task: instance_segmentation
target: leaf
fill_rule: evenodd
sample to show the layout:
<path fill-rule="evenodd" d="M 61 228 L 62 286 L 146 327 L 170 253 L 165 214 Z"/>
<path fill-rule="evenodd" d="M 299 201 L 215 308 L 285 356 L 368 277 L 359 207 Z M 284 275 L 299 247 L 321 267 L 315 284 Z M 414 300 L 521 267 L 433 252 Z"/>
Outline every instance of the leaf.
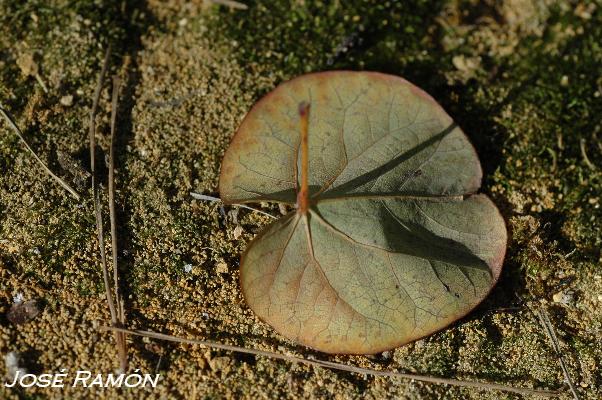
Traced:
<path fill-rule="evenodd" d="M 296 205 L 296 210 L 270 225 L 252 241 L 242 257 L 240 273 L 242 291 L 249 306 L 262 319 L 288 338 L 327 353 L 370 354 L 390 349 L 431 334 L 467 314 L 487 295 L 499 277 L 506 246 L 506 226 L 496 207 L 485 195 L 475 194 L 481 183 L 482 172 L 476 152 L 462 131 L 429 95 L 400 77 L 368 72 L 334 71 L 305 75 L 283 84 L 259 101 L 245 118 L 224 157 L 220 179 L 221 199 L 228 204 L 267 201 Z M 305 151 L 303 137 L 309 139 Z M 311 108 L 300 107 L 305 101 Z M 303 194 L 306 181 L 308 195 Z"/>

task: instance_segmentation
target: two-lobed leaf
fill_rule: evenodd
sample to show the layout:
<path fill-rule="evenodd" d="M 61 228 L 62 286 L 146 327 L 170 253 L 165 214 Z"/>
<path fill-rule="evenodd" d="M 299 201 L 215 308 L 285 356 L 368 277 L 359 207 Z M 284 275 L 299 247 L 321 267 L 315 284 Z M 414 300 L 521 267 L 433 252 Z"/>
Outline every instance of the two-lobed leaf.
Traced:
<path fill-rule="evenodd" d="M 309 212 L 293 212 L 270 225 L 248 246 L 241 263 L 241 285 L 246 301 L 258 316 L 285 336 L 313 348 L 330 353 L 368 354 L 396 347 L 441 329 L 469 312 L 487 295 L 499 276 L 506 245 L 506 226 L 495 205 L 484 195 L 475 194 L 480 186 L 482 173 L 476 152 L 462 131 L 428 94 L 399 77 L 369 72 L 336 71 L 305 75 L 281 85 L 258 102 L 245 118 L 224 157 L 220 179 L 220 195 L 226 203 L 271 201 L 295 204 L 303 171 L 301 160 L 298 105 L 304 101 L 312 105 L 309 120 Z"/>

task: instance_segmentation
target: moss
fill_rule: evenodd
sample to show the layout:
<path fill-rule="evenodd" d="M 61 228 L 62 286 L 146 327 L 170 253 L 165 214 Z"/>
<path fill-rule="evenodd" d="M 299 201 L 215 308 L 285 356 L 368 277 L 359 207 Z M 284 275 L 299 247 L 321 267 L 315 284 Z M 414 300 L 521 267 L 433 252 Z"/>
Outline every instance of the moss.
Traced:
<path fill-rule="evenodd" d="M 281 1 L 275 2 L 259 1 L 251 2 L 249 12 L 232 14 L 222 11 L 213 18 L 212 28 L 222 30 L 230 38 L 243 65 L 254 63 L 271 65 L 284 77 L 322 69 L 355 68 L 375 68 L 380 64 L 388 64 L 393 54 L 404 53 L 403 60 L 413 60 L 423 49 L 421 40 L 442 2 L 415 0 L 410 2 L 380 1 L 363 1 L 335 2 L 317 1 L 297 2 Z"/>
<path fill-rule="evenodd" d="M 281 81 L 303 72 L 330 69 L 372 69 L 404 76 L 429 91 L 470 135 L 485 169 L 485 190 L 504 213 L 511 238 L 501 282 L 478 310 L 449 329 L 395 351 L 391 360 L 361 357 L 331 357 L 367 367 L 396 368 L 451 377 L 486 379 L 514 385 L 560 387 L 563 379 L 547 337 L 525 307 L 546 306 L 558 331 L 568 368 L 584 397 L 596 398 L 602 395 L 600 342 L 602 281 L 600 267 L 601 230 L 600 121 L 602 110 L 602 10 L 586 2 L 513 0 L 502 2 L 467 0 L 431 1 L 249 1 L 249 11 L 231 11 L 223 7 L 203 8 L 199 2 L 135 2 L 10 0 L 0 3 L 0 100 L 10 109 L 38 154 L 63 177 L 71 179 L 56 161 L 56 149 L 68 152 L 85 167 L 87 163 L 87 114 L 105 46 L 113 44 L 111 74 L 118 73 L 124 81 L 120 114 L 117 171 L 120 255 L 128 318 L 132 326 L 307 356 L 319 356 L 279 337 L 246 308 L 238 290 L 238 255 L 268 219 L 242 211 L 237 215 L 244 233 L 236 240 L 232 220 L 220 214 L 219 206 L 191 200 L 188 192 L 216 193 L 220 159 L 238 123 L 254 101 Z M 6 313 L 16 292 L 49 304 L 38 319 L 18 328 L 0 317 L 0 351 L 38 351 L 28 362 L 50 372 L 57 365 L 110 371 L 116 366 L 113 339 L 95 328 L 108 320 L 88 189 L 81 189 L 86 200 L 77 205 L 38 168 L 3 122 L 0 131 L 0 313 Z M 153 371 L 164 349 L 159 369 L 164 377 L 153 397 L 185 397 L 194 392 L 207 398 L 280 396 L 346 397 L 499 398 L 500 394 L 356 376 L 184 346 L 160 344 L 159 351 L 136 339 L 129 350 L 134 366 Z M 36 80 L 22 75 L 15 61 L 21 53 L 34 53 L 51 93 L 45 96 Z M 102 92 L 98 126 L 98 144 L 106 152 L 108 143 L 109 85 Z M 87 393 L 38 391 L 32 397 L 83 397 Z M 553 303 L 554 293 L 573 292 L 572 304 Z M 231 357 L 222 369 L 211 369 L 211 359 Z M 61 96 L 74 95 L 73 107 L 60 106 Z M 0 397 L 18 397 L 0 387 Z M 138 392 L 124 394 L 137 399 Z"/>

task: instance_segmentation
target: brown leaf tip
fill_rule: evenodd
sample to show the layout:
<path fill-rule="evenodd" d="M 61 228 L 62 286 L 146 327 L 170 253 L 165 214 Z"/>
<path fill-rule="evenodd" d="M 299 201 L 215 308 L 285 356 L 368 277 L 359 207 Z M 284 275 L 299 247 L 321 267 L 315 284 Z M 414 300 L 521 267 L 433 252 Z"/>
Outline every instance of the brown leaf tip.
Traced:
<path fill-rule="evenodd" d="M 302 101 L 299 105 L 299 113 L 302 118 L 306 116 L 309 112 L 310 105 L 308 102 L 304 101 Z"/>

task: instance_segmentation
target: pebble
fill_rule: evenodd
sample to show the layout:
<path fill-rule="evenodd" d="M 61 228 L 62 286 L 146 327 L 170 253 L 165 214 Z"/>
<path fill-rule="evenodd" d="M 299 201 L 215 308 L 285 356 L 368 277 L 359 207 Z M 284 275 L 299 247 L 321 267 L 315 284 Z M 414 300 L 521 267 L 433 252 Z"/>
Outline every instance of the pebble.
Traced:
<path fill-rule="evenodd" d="M 561 303 L 559 304 L 569 305 L 573 303 L 574 301 L 574 294 L 571 292 L 558 292 L 554 294 L 552 298 L 555 303 Z"/>
<path fill-rule="evenodd" d="M 228 265 L 223 261 L 219 261 L 216 266 L 216 271 L 219 273 L 227 273 L 228 271 Z"/>
<path fill-rule="evenodd" d="M 7 319 L 15 325 L 19 325 L 23 324 L 32 320 L 40 314 L 40 310 L 37 304 L 37 300 L 30 300 L 28 301 L 22 301 L 14 303 L 7 314 Z"/>
<path fill-rule="evenodd" d="M 73 95 L 67 95 L 60 98 L 60 104 L 66 107 L 69 107 L 73 105 L 73 101 L 74 99 Z"/>
<path fill-rule="evenodd" d="M 216 372 L 218 371 L 227 372 L 230 370 L 229 366 L 231 361 L 229 357 L 225 356 L 221 357 L 216 357 L 214 358 L 209 361 L 209 365 L 212 371 Z"/>
<path fill-rule="evenodd" d="M 561 86 L 566 87 L 569 85 L 569 80 L 568 76 L 564 75 L 565 76 L 562 76 L 560 83 Z"/>

